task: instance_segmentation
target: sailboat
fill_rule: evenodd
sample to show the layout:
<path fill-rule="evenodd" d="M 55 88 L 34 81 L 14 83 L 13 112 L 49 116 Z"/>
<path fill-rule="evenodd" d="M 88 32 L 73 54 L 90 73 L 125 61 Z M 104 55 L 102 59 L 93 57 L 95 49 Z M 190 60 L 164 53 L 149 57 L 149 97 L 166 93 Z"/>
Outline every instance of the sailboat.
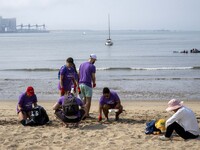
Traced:
<path fill-rule="evenodd" d="M 108 46 L 112 46 L 113 44 L 113 43 L 110 37 L 110 15 L 108 15 L 108 25 L 109 37 L 106 41 L 105 45 Z"/>

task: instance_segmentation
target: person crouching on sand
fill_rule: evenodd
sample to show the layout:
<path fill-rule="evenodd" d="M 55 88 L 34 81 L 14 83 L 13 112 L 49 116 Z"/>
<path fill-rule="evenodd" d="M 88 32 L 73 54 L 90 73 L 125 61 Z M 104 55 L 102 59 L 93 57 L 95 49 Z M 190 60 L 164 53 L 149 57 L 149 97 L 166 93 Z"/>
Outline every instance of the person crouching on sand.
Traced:
<path fill-rule="evenodd" d="M 112 91 L 110 91 L 110 89 L 106 87 L 103 90 L 103 94 L 100 99 L 99 104 L 99 114 L 98 121 L 101 121 L 102 119 L 102 110 L 108 122 L 109 120 L 108 116 L 109 110 L 110 109 L 117 109 L 115 118 L 116 122 L 119 118 L 120 113 L 121 114 L 123 110 L 123 105 L 122 107 L 120 99 L 116 92 Z"/>
<path fill-rule="evenodd" d="M 170 139 L 173 132 L 174 131 L 181 137 L 186 140 L 187 139 L 194 139 L 198 137 L 200 132 L 199 129 L 198 123 L 194 113 L 192 110 L 182 105 L 183 102 L 180 101 L 175 99 L 173 99 L 168 102 L 168 109 L 167 107 L 166 111 L 174 111 L 174 114 L 167 120 L 165 125 L 166 127 L 166 132 L 164 136 L 159 136 L 160 140 L 165 140 L 163 141 L 170 140 Z"/>
<path fill-rule="evenodd" d="M 64 96 L 60 97 L 56 103 L 53 107 L 53 110 L 55 110 L 55 116 L 66 125 L 67 128 L 70 123 L 71 123 L 75 125 L 76 127 L 78 126 L 80 121 L 85 117 L 85 109 L 82 101 L 78 98 L 73 95 L 74 94 L 68 93 L 70 94 L 65 94 Z"/>
<path fill-rule="evenodd" d="M 34 104 L 34 107 L 38 106 L 37 105 L 37 98 L 34 92 L 34 88 L 31 86 L 30 86 L 28 87 L 27 88 L 26 92 L 25 92 L 20 95 L 17 107 L 17 111 L 20 123 L 21 122 L 24 126 L 25 124 L 27 119 L 30 118 L 30 114 Z"/>

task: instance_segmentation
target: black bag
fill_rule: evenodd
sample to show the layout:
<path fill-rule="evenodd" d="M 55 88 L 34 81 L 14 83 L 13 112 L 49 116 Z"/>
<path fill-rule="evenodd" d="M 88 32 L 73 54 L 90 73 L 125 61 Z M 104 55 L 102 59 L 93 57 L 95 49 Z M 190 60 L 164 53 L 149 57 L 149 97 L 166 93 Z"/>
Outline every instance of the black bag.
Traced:
<path fill-rule="evenodd" d="M 67 96 L 65 98 L 64 103 L 62 107 L 63 107 L 63 111 L 66 117 L 67 116 L 77 116 L 77 115 L 79 111 L 79 106 L 76 100 L 76 97 L 72 95 Z"/>
<path fill-rule="evenodd" d="M 48 121 L 49 123 L 49 118 L 47 114 L 45 109 L 41 106 L 36 106 L 38 107 L 35 107 L 32 109 L 30 119 L 33 123 L 33 125 L 45 125 Z"/>

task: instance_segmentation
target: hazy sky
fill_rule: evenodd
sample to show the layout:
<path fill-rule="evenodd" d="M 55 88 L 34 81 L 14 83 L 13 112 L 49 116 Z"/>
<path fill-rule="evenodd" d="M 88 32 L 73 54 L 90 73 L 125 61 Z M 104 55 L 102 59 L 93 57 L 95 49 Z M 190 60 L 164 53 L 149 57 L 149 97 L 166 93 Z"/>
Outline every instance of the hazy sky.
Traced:
<path fill-rule="evenodd" d="M 111 17 L 111 25 L 112 29 L 142 29 L 146 30 L 151 29 L 151 30 L 158 29 L 181 30 L 200 30 L 200 0 L 0 0 L 0 16 L 7 17 L 17 17 L 17 24 L 29 24 L 41 24 L 45 23 L 48 29 L 96 29 L 98 30 L 107 29 L 107 14 L 110 13 Z"/>

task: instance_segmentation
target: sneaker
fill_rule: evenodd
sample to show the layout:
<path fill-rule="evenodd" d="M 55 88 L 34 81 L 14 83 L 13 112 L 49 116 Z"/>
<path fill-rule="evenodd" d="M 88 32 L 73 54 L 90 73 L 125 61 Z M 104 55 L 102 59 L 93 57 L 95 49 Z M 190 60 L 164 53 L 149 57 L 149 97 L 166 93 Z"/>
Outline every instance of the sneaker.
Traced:
<path fill-rule="evenodd" d="M 163 141 L 169 141 L 171 139 L 167 137 L 166 138 L 163 134 L 163 136 L 160 136 L 159 139 Z"/>

